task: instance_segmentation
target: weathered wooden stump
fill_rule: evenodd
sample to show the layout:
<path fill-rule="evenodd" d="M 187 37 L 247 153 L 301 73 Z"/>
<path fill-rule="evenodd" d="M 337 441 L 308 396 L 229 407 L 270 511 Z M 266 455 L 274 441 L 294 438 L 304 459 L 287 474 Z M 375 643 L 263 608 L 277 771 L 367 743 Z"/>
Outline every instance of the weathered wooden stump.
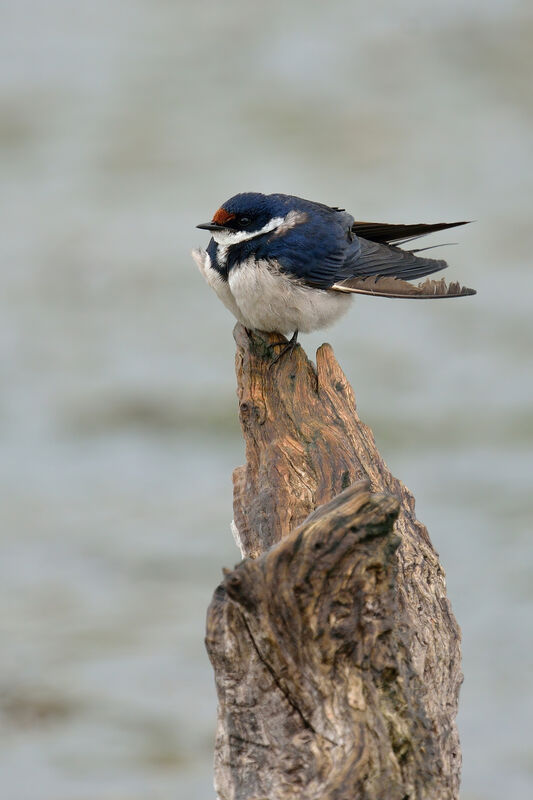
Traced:
<path fill-rule="evenodd" d="M 297 797 L 312 800 L 451 800 L 458 797 L 461 758 L 455 721 L 460 683 L 460 633 L 446 596 L 444 574 L 424 526 L 414 516 L 414 499 L 405 486 L 391 475 L 378 452 L 370 429 L 358 420 L 353 393 L 328 344 L 318 349 L 316 369 L 299 346 L 272 366 L 276 343 L 286 341 L 276 334 L 249 334 L 237 324 L 237 373 L 241 423 L 246 444 L 246 465 L 234 471 L 235 532 L 245 560 L 225 576 L 208 610 L 207 647 L 214 668 L 219 701 L 214 781 L 220 800 L 283 800 Z"/>

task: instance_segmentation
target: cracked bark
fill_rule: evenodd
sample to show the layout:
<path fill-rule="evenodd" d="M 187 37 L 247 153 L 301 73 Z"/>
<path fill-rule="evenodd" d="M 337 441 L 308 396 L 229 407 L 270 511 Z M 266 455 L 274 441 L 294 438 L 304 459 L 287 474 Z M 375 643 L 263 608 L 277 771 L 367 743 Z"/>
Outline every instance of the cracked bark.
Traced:
<path fill-rule="evenodd" d="M 215 760 L 215 783 L 219 800 L 283 800 L 290 798 L 356 800 L 456 800 L 459 786 L 460 753 L 455 721 L 460 683 L 460 633 L 446 596 L 444 574 L 425 528 L 415 517 L 413 497 L 402 483 L 392 476 L 377 451 L 371 430 L 358 419 L 353 393 L 328 344 L 318 349 L 316 369 L 299 346 L 271 367 L 276 343 L 285 340 L 276 334 L 249 334 L 239 325 L 235 326 L 237 375 L 241 422 L 246 445 L 246 465 L 234 471 L 234 512 L 237 537 L 245 560 L 230 572 L 215 592 L 208 614 L 206 642 L 215 673 L 219 703 Z"/>

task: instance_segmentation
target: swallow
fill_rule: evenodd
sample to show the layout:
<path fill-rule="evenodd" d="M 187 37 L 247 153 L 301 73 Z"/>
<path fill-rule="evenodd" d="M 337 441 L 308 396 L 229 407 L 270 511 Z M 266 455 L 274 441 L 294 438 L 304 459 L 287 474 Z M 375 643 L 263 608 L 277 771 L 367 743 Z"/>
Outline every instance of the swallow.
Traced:
<path fill-rule="evenodd" d="M 428 258 L 420 254 L 424 248 L 402 249 L 402 245 L 427 234 L 467 224 L 463 222 L 424 224 L 392 224 L 359 222 L 343 209 L 289 195 L 247 192 L 234 195 L 218 209 L 210 222 L 199 224 L 198 228 L 209 231 L 212 237 L 206 249 L 194 249 L 193 256 L 203 276 L 229 310 L 247 329 L 293 335 L 290 343 L 295 344 L 299 332 L 310 332 L 331 325 L 348 310 L 354 294 L 392 298 L 429 299 L 474 296 L 475 291 L 456 282 L 448 284 L 443 280 L 427 279 L 418 285 L 411 282 L 447 268 L 447 261 Z"/>

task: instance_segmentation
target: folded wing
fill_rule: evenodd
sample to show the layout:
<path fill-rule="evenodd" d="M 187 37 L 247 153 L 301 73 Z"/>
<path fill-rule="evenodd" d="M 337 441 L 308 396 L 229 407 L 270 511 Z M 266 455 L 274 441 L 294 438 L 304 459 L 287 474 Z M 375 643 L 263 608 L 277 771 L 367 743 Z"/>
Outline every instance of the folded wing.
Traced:
<path fill-rule="evenodd" d="M 442 270 L 448 266 L 445 260 L 427 258 L 417 255 L 417 251 L 404 250 L 392 242 L 405 242 L 433 232 L 465 224 L 465 222 L 403 225 L 355 222 L 351 230 L 357 235 L 360 246 L 360 251 L 351 276 L 336 281 L 331 287 L 331 290 L 397 298 L 416 298 L 420 299 L 463 296 L 475 294 L 474 290 L 454 282 L 448 284 L 443 280 L 427 280 L 421 284 L 415 285 L 408 282 Z"/>
<path fill-rule="evenodd" d="M 463 225 L 469 222 L 464 221 L 449 223 L 441 223 L 427 224 L 423 223 L 409 224 L 398 224 L 363 222 L 355 221 L 352 226 L 352 231 L 358 236 L 371 241 L 381 243 L 391 243 L 409 240 L 423 236 L 430 233 Z"/>

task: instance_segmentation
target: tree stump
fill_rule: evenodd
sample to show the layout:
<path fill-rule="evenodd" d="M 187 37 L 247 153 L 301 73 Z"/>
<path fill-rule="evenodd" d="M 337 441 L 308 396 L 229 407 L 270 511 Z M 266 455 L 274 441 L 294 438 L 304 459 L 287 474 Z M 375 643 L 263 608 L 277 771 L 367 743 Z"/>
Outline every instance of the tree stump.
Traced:
<path fill-rule="evenodd" d="M 425 528 L 414 516 L 414 498 L 403 484 L 391 475 L 376 448 L 372 432 L 358 419 L 353 392 L 327 343 L 316 352 L 316 369 L 299 346 L 273 364 L 278 345 L 286 340 L 278 334 L 249 333 L 239 324 L 234 333 L 237 344 L 236 364 L 241 425 L 246 445 L 246 465 L 234 471 L 234 532 L 244 558 L 216 590 L 208 612 L 206 645 L 214 668 L 219 702 L 215 759 L 215 784 L 219 800 L 408 800 L 455 800 L 458 796 L 461 759 L 455 719 L 461 681 L 459 629 L 446 596 L 444 574 Z"/>

